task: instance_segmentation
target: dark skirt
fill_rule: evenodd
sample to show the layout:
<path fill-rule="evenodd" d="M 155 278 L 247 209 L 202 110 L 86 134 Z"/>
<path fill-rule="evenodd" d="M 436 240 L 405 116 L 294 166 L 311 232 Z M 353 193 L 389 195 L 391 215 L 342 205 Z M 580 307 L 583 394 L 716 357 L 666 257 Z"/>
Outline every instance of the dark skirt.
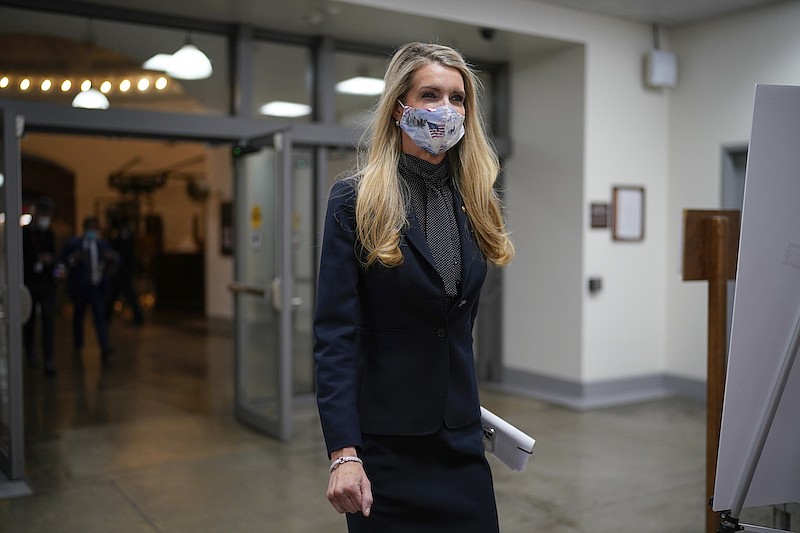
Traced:
<path fill-rule="evenodd" d="M 443 428 L 431 436 L 408 437 L 364 435 L 361 456 L 373 490 L 374 501 L 369 518 L 359 514 L 347 514 L 349 533 L 495 533 L 499 531 L 495 498 L 490 468 L 484 456 L 481 440 L 482 432 L 480 422 L 454 429 Z"/>

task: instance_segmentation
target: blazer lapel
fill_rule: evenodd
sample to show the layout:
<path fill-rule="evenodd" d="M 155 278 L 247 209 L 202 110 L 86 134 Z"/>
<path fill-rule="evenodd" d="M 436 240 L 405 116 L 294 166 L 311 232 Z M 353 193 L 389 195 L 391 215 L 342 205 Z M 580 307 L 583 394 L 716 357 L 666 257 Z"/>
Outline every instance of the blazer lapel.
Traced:
<path fill-rule="evenodd" d="M 459 230 L 462 258 L 462 276 L 461 280 L 462 294 L 467 284 L 474 264 L 482 259 L 470 228 L 462 198 L 456 188 L 453 197 L 456 219 Z M 436 264 L 420 224 L 413 209 L 409 209 L 408 216 L 409 225 L 404 232 L 405 240 L 420 253 L 437 273 Z"/>
<path fill-rule="evenodd" d="M 461 279 L 462 293 L 464 293 L 464 288 L 468 286 L 469 276 L 476 261 L 480 259 L 480 252 L 474 240 L 466 214 L 466 210 L 460 193 L 456 190 L 454 195 L 455 207 L 455 214 L 459 230 L 462 258 L 462 277 Z"/>
<path fill-rule="evenodd" d="M 414 246 L 428 262 L 436 272 L 436 265 L 429 246 L 413 208 L 410 208 L 408 214 L 408 220 L 409 224 L 404 233 L 406 239 L 410 245 Z"/>

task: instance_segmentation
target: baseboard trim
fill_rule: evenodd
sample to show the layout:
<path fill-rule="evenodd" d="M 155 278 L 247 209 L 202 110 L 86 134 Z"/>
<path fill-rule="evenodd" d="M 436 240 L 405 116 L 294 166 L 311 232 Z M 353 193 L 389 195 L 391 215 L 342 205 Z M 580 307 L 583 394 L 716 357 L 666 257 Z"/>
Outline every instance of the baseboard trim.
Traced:
<path fill-rule="evenodd" d="M 33 492 L 24 480 L 10 480 L 5 476 L 3 472 L 0 472 L 0 500 L 32 495 Z"/>
<path fill-rule="evenodd" d="M 519 370 L 505 368 L 502 382 L 485 382 L 480 385 L 487 389 L 530 397 L 579 410 L 587 410 L 613 406 L 631 404 L 674 396 L 688 397 L 700 400 L 705 399 L 706 382 L 664 374 L 656 374 L 622 379 L 606 380 L 588 383 L 580 383 Z"/>

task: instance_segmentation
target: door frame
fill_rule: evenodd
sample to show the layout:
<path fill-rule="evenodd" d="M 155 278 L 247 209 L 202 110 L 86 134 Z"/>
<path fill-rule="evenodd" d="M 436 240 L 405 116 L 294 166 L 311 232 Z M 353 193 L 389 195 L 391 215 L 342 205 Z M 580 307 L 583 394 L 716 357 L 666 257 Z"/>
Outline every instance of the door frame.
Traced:
<path fill-rule="evenodd" d="M 57 104 L 0 99 L 0 125 L 3 129 L 3 172 L 6 186 L 5 209 L 7 220 L 18 220 L 21 212 L 21 194 L 20 141 L 23 124 L 25 131 L 74 135 L 92 135 L 114 137 L 143 138 L 157 140 L 184 140 L 236 146 L 291 128 L 293 144 L 322 151 L 328 148 L 352 148 L 355 139 L 360 138 L 362 132 L 341 126 L 279 121 L 232 116 L 195 115 L 124 109 L 93 110 L 79 109 Z M 23 496 L 31 493 L 24 480 L 25 461 L 24 452 L 24 407 L 22 340 L 22 325 L 18 312 L 10 315 L 8 335 L 10 356 L 9 380 L 12 414 L 9 425 L 13 458 L 0 466 L 0 497 Z M 22 269 L 21 230 L 18 225 L 6 224 L 4 228 L 8 250 L 16 250 L 16 254 L 9 254 L 9 288 L 9 308 L 21 308 Z M 282 301 L 291 301 L 290 287 L 284 284 Z M 325 179 L 316 168 L 314 179 L 318 181 Z"/>
<path fill-rule="evenodd" d="M 4 204 L 1 211 L 5 214 L 5 222 L 2 229 L 4 233 L 7 280 L 7 293 L 3 311 L 6 320 L 9 363 L 8 374 L 9 428 L 10 436 L 8 454 L 0 453 L 0 475 L 4 475 L 16 486 L 7 488 L 18 495 L 31 493 L 24 483 L 24 423 L 22 369 L 23 358 L 17 355 L 22 353 L 22 325 L 21 312 L 11 312 L 22 309 L 22 254 L 21 231 L 18 223 L 21 212 L 21 184 L 20 139 L 24 125 L 23 118 L 10 109 L 0 106 L 0 121 L 2 121 L 2 155 L 3 167 L 0 171 L 4 177 Z"/>
<path fill-rule="evenodd" d="M 241 341 L 241 319 L 238 303 L 234 306 L 235 333 L 235 381 L 234 410 L 237 419 L 261 432 L 284 441 L 290 439 L 292 434 L 293 370 L 293 316 L 291 303 L 293 294 L 294 274 L 291 221 L 293 200 L 292 145 L 291 127 L 279 127 L 251 137 L 240 139 L 237 147 L 241 150 L 241 155 L 234 155 L 234 191 L 239 187 L 243 171 L 242 166 L 243 159 L 250 153 L 259 151 L 272 144 L 278 154 L 276 187 L 278 200 L 276 221 L 278 242 L 275 274 L 281 279 L 278 297 L 281 304 L 278 310 L 279 323 L 278 332 L 278 408 L 276 418 L 272 419 L 241 402 L 241 363 L 244 356 Z M 241 293 L 254 293 L 266 299 L 270 298 L 270 287 L 250 287 L 236 279 L 231 289 L 237 299 Z M 234 249 L 234 278 L 238 277 L 242 250 L 238 245 Z M 234 206 L 234 219 L 243 215 L 242 206 Z M 241 224 L 237 221 L 233 227 L 240 228 Z M 234 198 L 239 199 L 239 194 L 235 191 Z M 244 242 L 237 237 L 236 242 Z"/>

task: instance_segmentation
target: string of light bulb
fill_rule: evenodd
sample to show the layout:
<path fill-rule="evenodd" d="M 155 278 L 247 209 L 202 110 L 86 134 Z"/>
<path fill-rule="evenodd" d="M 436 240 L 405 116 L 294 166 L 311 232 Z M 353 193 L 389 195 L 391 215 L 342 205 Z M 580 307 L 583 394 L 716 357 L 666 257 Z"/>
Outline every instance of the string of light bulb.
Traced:
<path fill-rule="evenodd" d="M 86 77 L 56 77 L 37 75 L 8 75 L 0 74 L 0 90 L 12 90 L 16 89 L 22 92 L 37 91 L 44 93 L 60 92 L 65 94 L 86 91 L 94 87 L 104 94 L 116 92 L 121 93 L 129 93 L 137 91 L 143 93 L 150 90 L 163 91 L 169 86 L 169 78 L 163 75 L 153 76 L 144 75 L 135 77 L 131 76 L 103 77 L 94 80 Z"/>

